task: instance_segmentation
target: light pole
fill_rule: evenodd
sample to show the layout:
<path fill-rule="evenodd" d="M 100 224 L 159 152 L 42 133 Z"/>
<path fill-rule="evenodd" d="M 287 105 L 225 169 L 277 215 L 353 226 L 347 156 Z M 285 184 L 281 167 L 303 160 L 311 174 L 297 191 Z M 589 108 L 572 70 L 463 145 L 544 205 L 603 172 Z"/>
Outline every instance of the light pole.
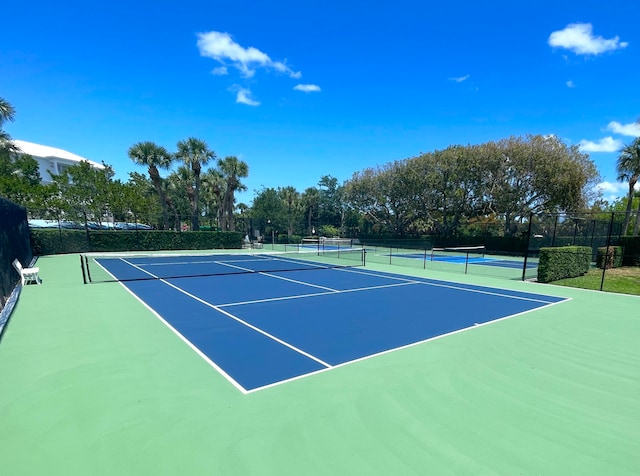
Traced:
<path fill-rule="evenodd" d="M 272 245 L 272 250 L 276 249 L 275 248 L 275 237 L 274 228 L 270 219 L 268 219 L 267 224 L 271 227 Z"/>

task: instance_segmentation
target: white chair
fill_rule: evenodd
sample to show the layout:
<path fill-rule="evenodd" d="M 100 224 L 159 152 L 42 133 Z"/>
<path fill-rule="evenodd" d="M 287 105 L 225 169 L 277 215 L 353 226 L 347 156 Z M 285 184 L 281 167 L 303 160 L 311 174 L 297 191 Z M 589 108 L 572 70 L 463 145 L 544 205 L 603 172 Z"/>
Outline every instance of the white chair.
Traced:
<path fill-rule="evenodd" d="M 41 280 L 39 276 L 39 267 L 28 268 L 24 268 L 21 264 L 18 259 L 13 260 L 13 265 L 20 275 L 22 284 L 23 285 L 31 283 L 37 284 L 41 284 Z"/>

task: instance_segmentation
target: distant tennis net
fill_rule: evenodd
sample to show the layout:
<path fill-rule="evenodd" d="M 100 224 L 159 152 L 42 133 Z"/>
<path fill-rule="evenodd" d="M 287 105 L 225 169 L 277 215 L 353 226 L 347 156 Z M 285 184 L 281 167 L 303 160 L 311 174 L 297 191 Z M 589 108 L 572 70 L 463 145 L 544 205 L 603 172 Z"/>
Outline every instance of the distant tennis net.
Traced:
<path fill-rule="evenodd" d="M 365 266 L 365 249 L 340 249 L 332 250 L 209 254 L 186 254 L 164 253 L 84 254 L 80 256 L 84 284 L 125 281 L 135 281 L 159 279 L 170 279 L 255 273 L 309 270 Z"/>
<path fill-rule="evenodd" d="M 484 258 L 485 252 L 485 246 L 480 245 L 478 246 L 446 247 L 438 248 L 432 248 L 429 255 L 429 260 L 434 261 L 459 262 L 463 263 L 470 260 Z"/>
<path fill-rule="evenodd" d="M 347 238 L 332 238 L 320 237 L 318 238 L 303 238 L 300 244 L 301 249 L 309 250 L 313 249 L 324 250 L 335 250 L 348 249 L 354 247 L 354 240 Z"/>

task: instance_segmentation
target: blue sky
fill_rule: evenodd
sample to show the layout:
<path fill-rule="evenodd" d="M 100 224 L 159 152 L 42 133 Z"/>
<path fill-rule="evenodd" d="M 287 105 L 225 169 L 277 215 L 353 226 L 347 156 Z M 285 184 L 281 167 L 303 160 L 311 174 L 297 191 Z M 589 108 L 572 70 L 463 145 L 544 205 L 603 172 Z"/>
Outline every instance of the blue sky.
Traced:
<path fill-rule="evenodd" d="M 603 178 L 604 197 L 625 195 L 625 184 L 616 183 L 615 164 L 619 148 L 640 134 L 634 123 L 640 116 L 640 31 L 637 27 L 640 5 L 637 1 L 467 1 L 433 2 L 413 0 L 379 1 L 170 1 L 50 2 L 34 0 L 3 5 L 3 31 L 0 46 L 0 94 L 17 108 L 16 120 L 5 128 L 14 138 L 56 147 L 114 167 L 118 178 L 126 180 L 130 171 L 144 171 L 127 158 L 127 150 L 133 143 L 151 140 L 173 151 L 177 142 L 191 136 L 204 139 L 219 157 L 235 155 L 249 164 L 248 192 L 238 198 L 247 204 L 261 187 L 295 186 L 299 191 L 316 185 L 322 175 L 331 175 L 343 181 L 362 169 L 457 144 L 475 144 L 523 134 L 555 134 L 568 144 L 580 144 L 596 163 Z"/>

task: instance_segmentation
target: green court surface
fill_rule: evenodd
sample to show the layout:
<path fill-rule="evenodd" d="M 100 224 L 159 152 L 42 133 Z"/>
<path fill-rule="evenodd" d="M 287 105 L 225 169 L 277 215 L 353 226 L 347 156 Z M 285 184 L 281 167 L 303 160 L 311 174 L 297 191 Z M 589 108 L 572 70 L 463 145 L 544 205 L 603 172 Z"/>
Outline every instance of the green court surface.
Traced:
<path fill-rule="evenodd" d="M 77 254 L 39 258 L 43 286 L 25 286 L 0 343 L 0 471 L 5 475 L 593 475 L 640 475 L 640 297 L 617 295 L 493 278 L 368 263 L 366 268 L 567 297 L 569 301 L 252 393 L 243 395 L 118 283 L 83 285 Z"/>

